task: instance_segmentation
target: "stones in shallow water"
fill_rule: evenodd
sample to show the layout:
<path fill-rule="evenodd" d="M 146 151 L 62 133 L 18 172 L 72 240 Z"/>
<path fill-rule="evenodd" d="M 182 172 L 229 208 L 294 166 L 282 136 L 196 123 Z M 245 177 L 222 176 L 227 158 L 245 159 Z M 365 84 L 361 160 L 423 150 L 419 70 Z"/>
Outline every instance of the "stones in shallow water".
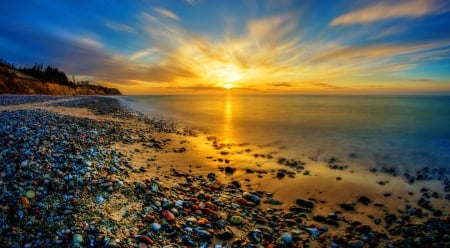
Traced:
<path fill-rule="evenodd" d="M 314 203 L 311 201 L 306 200 L 302 199 L 298 198 L 300 199 L 296 199 L 296 204 L 302 207 L 312 209 L 314 208 Z"/>
<path fill-rule="evenodd" d="M 368 205 L 372 202 L 371 199 L 366 196 L 360 196 L 357 200 L 357 202 L 362 204 L 364 205 Z"/>
<path fill-rule="evenodd" d="M 356 210 L 355 209 L 356 204 L 354 203 L 350 202 L 348 203 L 342 203 L 338 205 L 344 210 L 347 211 L 351 212 Z"/>

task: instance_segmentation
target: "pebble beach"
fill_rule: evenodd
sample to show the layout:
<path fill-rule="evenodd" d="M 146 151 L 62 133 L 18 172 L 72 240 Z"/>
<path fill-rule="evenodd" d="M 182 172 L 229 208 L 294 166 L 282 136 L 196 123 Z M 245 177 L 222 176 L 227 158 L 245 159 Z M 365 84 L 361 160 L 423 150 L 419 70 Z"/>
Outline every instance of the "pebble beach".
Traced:
<path fill-rule="evenodd" d="M 359 171 L 339 158 L 332 157 L 322 162 L 302 157 L 296 158 L 284 157 L 253 144 L 226 144 L 216 137 L 172 123 L 128 110 L 116 98 L 92 96 L 86 97 L 22 96 L 1 95 L 0 100 L 0 247 L 277 247 L 450 247 L 450 167 L 439 168 L 425 167 L 418 170 L 399 172 L 394 168 L 374 168 Z"/>

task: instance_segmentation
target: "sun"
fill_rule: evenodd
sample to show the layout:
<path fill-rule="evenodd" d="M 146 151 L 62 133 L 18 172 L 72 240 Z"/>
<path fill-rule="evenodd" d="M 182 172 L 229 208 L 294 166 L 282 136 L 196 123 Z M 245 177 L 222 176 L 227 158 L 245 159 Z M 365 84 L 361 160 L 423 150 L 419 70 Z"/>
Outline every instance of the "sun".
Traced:
<path fill-rule="evenodd" d="M 228 90 L 229 90 L 234 87 L 233 86 L 231 83 L 230 83 L 228 83 L 224 85 L 224 88 Z"/>
<path fill-rule="evenodd" d="M 217 63 L 208 66 L 208 70 L 207 77 L 217 82 L 217 86 L 222 87 L 228 90 L 232 89 L 237 83 L 245 78 L 245 71 L 237 66 L 232 64 Z"/>

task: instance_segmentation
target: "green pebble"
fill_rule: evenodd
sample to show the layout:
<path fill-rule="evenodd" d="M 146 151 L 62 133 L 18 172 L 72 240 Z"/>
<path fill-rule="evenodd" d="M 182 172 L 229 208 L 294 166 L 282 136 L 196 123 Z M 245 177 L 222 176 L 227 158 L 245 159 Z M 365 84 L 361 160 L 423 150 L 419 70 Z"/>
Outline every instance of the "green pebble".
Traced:
<path fill-rule="evenodd" d="M 231 216 L 229 219 L 229 222 L 233 225 L 239 226 L 240 225 L 244 222 L 243 221 L 242 217 L 234 215 L 235 216 Z"/>
<path fill-rule="evenodd" d="M 33 199 L 35 196 L 35 191 L 31 190 L 28 190 L 25 194 L 25 196 L 29 199 Z"/>

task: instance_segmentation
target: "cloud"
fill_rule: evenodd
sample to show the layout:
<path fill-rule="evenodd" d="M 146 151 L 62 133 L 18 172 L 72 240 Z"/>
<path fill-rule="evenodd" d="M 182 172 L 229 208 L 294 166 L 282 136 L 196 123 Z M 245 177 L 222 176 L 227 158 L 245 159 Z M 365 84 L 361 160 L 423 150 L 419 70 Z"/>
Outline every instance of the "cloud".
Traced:
<path fill-rule="evenodd" d="M 200 4 L 200 0 L 186 0 L 186 2 L 193 6 L 198 4 L 199 2 Z"/>
<path fill-rule="evenodd" d="M 374 4 L 367 7 L 344 14 L 332 20 L 329 25 L 332 26 L 345 25 L 349 25 L 361 23 L 369 23 L 396 18 L 412 18 L 441 13 L 443 11 L 443 6 L 436 1 L 432 0 L 409 0 L 398 2 L 390 1 L 378 3 L 378 1 Z"/>
<path fill-rule="evenodd" d="M 369 39 L 378 39 L 393 35 L 396 35 L 404 31 L 405 31 L 405 27 L 399 26 L 393 26 L 379 31 L 369 37 Z"/>
<path fill-rule="evenodd" d="M 129 59 L 133 61 L 138 60 L 144 57 L 157 53 L 159 51 L 155 48 L 151 47 L 151 48 L 146 49 L 136 52 L 129 56 Z"/>
<path fill-rule="evenodd" d="M 310 63 L 327 63 L 339 60 L 341 62 L 352 63 L 367 62 L 372 60 L 379 59 L 385 57 L 394 57 L 399 55 L 410 54 L 421 52 L 433 49 L 438 49 L 450 45 L 450 42 L 443 42 L 441 43 L 436 43 L 416 44 L 412 45 L 402 44 L 383 44 L 363 46 L 343 47 L 336 48 L 329 51 L 324 51 L 317 56 L 313 57 L 310 61 Z"/>
<path fill-rule="evenodd" d="M 177 15 L 172 12 L 168 10 L 163 8 L 156 7 L 152 9 L 156 10 L 155 11 L 164 16 L 175 20 L 180 20 L 180 19 Z"/>
<path fill-rule="evenodd" d="M 347 87 L 340 86 L 334 85 L 323 83 L 312 83 L 312 85 L 322 87 L 320 88 L 333 89 L 346 89 Z"/>
<path fill-rule="evenodd" d="M 282 87 L 292 87 L 294 86 L 290 83 L 284 82 L 278 82 L 280 83 L 276 83 L 270 84 L 271 86 Z"/>
<path fill-rule="evenodd" d="M 132 27 L 125 24 L 113 22 L 111 21 L 105 21 L 105 25 L 109 28 L 115 31 L 124 32 L 134 34 L 136 33 L 136 30 Z"/>

